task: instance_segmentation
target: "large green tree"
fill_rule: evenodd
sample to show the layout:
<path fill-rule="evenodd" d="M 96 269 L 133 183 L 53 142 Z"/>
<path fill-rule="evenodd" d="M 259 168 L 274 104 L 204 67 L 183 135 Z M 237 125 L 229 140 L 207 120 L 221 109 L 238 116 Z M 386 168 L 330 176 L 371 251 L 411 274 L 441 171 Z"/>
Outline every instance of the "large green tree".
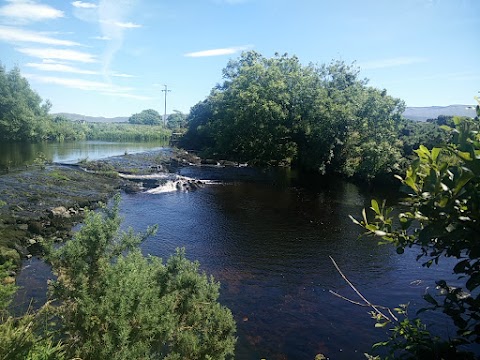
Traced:
<path fill-rule="evenodd" d="M 391 152 L 390 144 L 403 108 L 402 102 L 387 95 L 385 90 L 381 91 L 367 86 L 366 80 L 359 78 L 358 69 L 342 62 L 333 62 L 327 65 L 302 65 L 297 57 L 277 54 L 272 58 L 266 58 L 254 51 L 242 53 L 239 59 L 231 60 L 223 71 L 224 82 L 213 89 L 207 99 L 193 108 L 189 116 L 189 129 L 181 143 L 185 148 L 195 148 L 210 156 L 222 157 L 254 164 L 293 164 L 314 171 L 339 171 L 353 175 L 358 173 L 375 174 L 395 165 L 395 161 L 389 161 L 392 157 L 385 157 L 385 161 L 376 161 L 376 155 L 371 153 L 370 149 L 378 146 L 382 153 Z M 359 165 L 367 157 L 372 157 L 371 166 L 364 169 Z M 372 143 L 368 146 L 364 144 L 367 139 Z M 357 160 L 347 163 L 353 157 Z"/>
<path fill-rule="evenodd" d="M 31 89 L 27 80 L 21 76 L 19 68 L 15 67 L 7 72 L 4 66 L 0 66 L 0 140 L 9 140 L 13 141 L 30 140 L 39 140 L 47 138 L 50 119 L 48 115 L 51 105 L 49 101 L 43 102 L 41 98 L 36 92 Z"/>

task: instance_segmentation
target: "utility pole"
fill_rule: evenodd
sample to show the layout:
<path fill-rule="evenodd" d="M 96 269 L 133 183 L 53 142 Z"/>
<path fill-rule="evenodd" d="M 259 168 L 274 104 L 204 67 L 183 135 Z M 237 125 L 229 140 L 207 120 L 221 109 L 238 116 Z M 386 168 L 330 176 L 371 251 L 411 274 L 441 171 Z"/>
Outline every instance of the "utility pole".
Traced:
<path fill-rule="evenodd" d="M 164 89 L 161 91 L 165 93 L 164 108 L 164 119 L 163 117 L 164 123 L 164 128 L 166 128 L 166 115 L 167 99 L 167 92 L 169 92 L 172 90 L 169 90 L 167 85 L 164 85 L 165 89 Z"/>

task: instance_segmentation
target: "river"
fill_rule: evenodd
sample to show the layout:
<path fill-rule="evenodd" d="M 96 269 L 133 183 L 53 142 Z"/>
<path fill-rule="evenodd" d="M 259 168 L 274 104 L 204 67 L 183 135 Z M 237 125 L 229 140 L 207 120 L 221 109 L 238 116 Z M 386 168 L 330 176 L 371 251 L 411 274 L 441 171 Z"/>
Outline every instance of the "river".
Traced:
<path fill-rule="evenodd" d="M 232 310 L 238 327 L 236 359 L 313 359 L 319 352 L 333 359 L 362 359 L 373 343 L 385 338 L 386 330 L 376 329 L 366 309 L 346 302 L 330 294 L 328 290 L 333 290 L 353 299 L 358 300 L 337 272 L 328 257 L 332 256 L 348 277 L 372 303 L 390 306 L 411 302 L 412 311 L 426 304 L 420 299 L 427 286 L 433 287 L 435 279 L 450 277 L 448 266 L 425 269 L 415 259 L 416 251 L 408 251 L 399 256 L 392 247 L 380 246 L 372 239 L 358 239 L 361 230 L 351 222 L 347 215 L 359 215 L 372 195 L 343 180 L 325 181 L 304 177 L 288 170 L 262 171 L 251 169 L 227 169 L 212 167 L 186 167 L 180 170 L 180 175 L 218 181 L 193 192 L 182 192 L 122 194 L 121 211 L 125 227 L 131 226 L 138 231 L 144 231 L 148 225 L 159 224 L 158 232 L 142 244 L 143 253 L 167 258 L 178 247 L 185 247 L 188 259 L 199 261 L 203 270 L 221 282 L 221 302 Z M 25 262 L 24 270 L 19 274 L 18 283 L 25 288 L 22 297 L 43 296 L 46 280 L 51 275 L 47 266 L 36 258 Z M 428 316 L 427 320 L 438 333 L 454 335 L 454 329 L 447 320 L 439 316 Z"/>

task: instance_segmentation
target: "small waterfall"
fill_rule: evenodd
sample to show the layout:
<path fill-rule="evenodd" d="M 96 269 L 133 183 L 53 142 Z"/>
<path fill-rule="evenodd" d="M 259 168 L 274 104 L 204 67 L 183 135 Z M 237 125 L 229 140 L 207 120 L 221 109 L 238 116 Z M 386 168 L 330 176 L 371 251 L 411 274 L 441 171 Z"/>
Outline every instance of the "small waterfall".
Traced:
<path fill-rule="evenodd" d="M 158 173 L 154 174 L 143 175 L 125 174 L 119 174 L 120 177 L 134 181 L 142 181 L 142 186 L 148 188 L 144 193 L 155 194 L 180 191 L 193 191 L 201 187 L 206 184 L 216 184 L 219 182 L 208 180 L 200 180 L 175 174 L 163 173 Z"/>

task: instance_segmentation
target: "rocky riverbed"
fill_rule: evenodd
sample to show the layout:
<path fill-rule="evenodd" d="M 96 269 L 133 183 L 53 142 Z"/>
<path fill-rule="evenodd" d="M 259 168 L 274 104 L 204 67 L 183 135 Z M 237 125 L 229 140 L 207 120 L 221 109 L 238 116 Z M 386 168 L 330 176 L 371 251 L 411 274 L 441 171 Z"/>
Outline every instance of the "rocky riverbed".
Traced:
<path fill-rule="evenodd" d="M 99 161 L 83 162 L 75 165 L 65 164 L 41 164 L 20 169 L 12 169 L 9 173 L 0 175 L 0 264 L 11 261 L 18 266 L 24 258 L 42 253 L 43 243 L 49 241 L 62 241 L 70 237 L 72 227 L 81 220 L 85 208 L 94 208 L 118 191 L 135 192 L 158 187 L 170 177 L 174 178 L 176 169 L 180 166 L 201 164 L 200 158 L 181 150 L 162 150 L 138 154 L 119 156 Z M 183 191 L 195 190 L 202 183 L 194 180 L 179 177 L 174 184 L 177 189 Z"/>

